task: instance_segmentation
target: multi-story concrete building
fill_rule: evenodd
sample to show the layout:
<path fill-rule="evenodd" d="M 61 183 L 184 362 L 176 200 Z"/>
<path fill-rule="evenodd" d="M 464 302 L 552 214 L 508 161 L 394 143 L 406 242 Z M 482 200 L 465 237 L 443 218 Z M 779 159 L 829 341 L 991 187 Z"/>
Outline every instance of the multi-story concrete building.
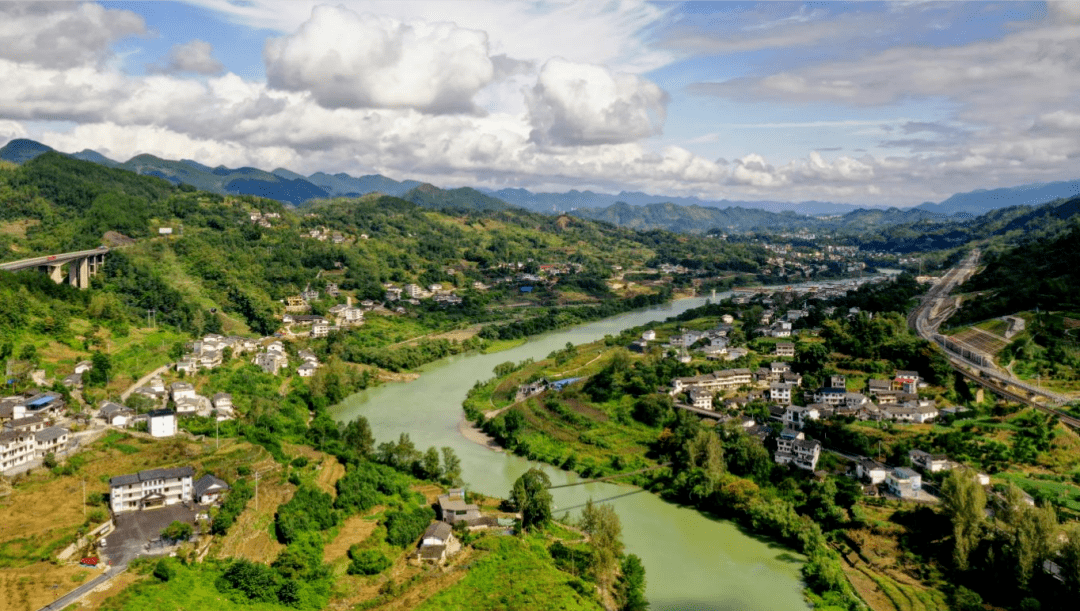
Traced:
<path fill-rule="evenodd" d="M 190 466 L 178 468 L 145 470 L 138 473 L 113 477 L 110 481 L 110 507 L 114 514 L 193 501 L 194 490 L 192 479 L 194 471 Z"/>

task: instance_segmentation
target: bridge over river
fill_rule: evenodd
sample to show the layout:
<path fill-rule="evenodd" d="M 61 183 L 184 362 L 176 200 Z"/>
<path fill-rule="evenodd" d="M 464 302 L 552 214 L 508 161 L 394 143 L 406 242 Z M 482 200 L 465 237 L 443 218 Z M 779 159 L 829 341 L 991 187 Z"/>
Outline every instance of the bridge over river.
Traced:
<path fill-rule="evenodd" d="M 97 274 L 103 264 L 109 248 L 102 246 L 96 249 L 40 256 L 0 264 L 0 270 L 13 271 L 34 270 L 44 272 L 58 284 L 65 282 L 64 266 L 67 267 L 66 281 L 71 285 L 84 290 L 89 287 L 90 277 Z"/>

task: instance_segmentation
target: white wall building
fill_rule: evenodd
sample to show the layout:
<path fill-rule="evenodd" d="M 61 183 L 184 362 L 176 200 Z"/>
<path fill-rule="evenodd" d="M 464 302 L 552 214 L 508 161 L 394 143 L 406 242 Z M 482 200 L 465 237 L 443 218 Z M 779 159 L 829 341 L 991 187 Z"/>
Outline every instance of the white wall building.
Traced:
<path fill-rule="evenodd" d="M 110 507 L 114 513 L 138 510 L 153 507 L 167 506 L 183 502 L 192 502 L 194 493 L 192 479 L 194 472 L 191 466 L 168 469 L 156 469 L 110 478 Z"/>

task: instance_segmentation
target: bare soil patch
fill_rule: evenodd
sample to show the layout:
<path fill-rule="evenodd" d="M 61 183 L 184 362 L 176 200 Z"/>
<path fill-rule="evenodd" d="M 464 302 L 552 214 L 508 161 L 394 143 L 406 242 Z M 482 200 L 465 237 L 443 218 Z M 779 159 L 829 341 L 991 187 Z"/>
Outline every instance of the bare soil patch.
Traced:
<path fill-rule="evenodd" d="M 378 527 L 378 521 L 372 518 L 367 515 L 355 515 L 347 518 L 340 528 L 338 536 L 324 548 L 324 562 L 331 563 L 346 556 L 349 548 L 353 545 L 364 541 Z M 382 509 L 376 506 L 371 513 L 376 513 Z"/>
<path fill-rule="evenodd" d="M 8 569 L 0 573 L 0 611 L 33 611 L 42 607 L 70 591 L 85 581 L 91 579 L 100 574 L 100 570 L 86 568 L 75 565 L 56 566 L 50 563 L 43 562 L 16 569 Z"/>

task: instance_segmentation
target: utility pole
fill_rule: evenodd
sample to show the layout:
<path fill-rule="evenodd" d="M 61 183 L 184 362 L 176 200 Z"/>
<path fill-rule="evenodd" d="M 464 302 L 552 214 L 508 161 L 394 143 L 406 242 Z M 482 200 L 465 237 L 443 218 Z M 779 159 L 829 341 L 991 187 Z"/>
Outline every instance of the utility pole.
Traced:
<path fill-rule="evenodd" d="M 259 507 L 258 498 L 258 491 L 259 473 L 260 472 L 256 471 L 255 476 L 255 508 L 258 513 L 258 505 Z"/>
<path fill-rule="evenodd" d="M 85 479 L 82 480 L 83 505 L 83 509 L 84 519 L 86 515 L 86 496 Z"/>

